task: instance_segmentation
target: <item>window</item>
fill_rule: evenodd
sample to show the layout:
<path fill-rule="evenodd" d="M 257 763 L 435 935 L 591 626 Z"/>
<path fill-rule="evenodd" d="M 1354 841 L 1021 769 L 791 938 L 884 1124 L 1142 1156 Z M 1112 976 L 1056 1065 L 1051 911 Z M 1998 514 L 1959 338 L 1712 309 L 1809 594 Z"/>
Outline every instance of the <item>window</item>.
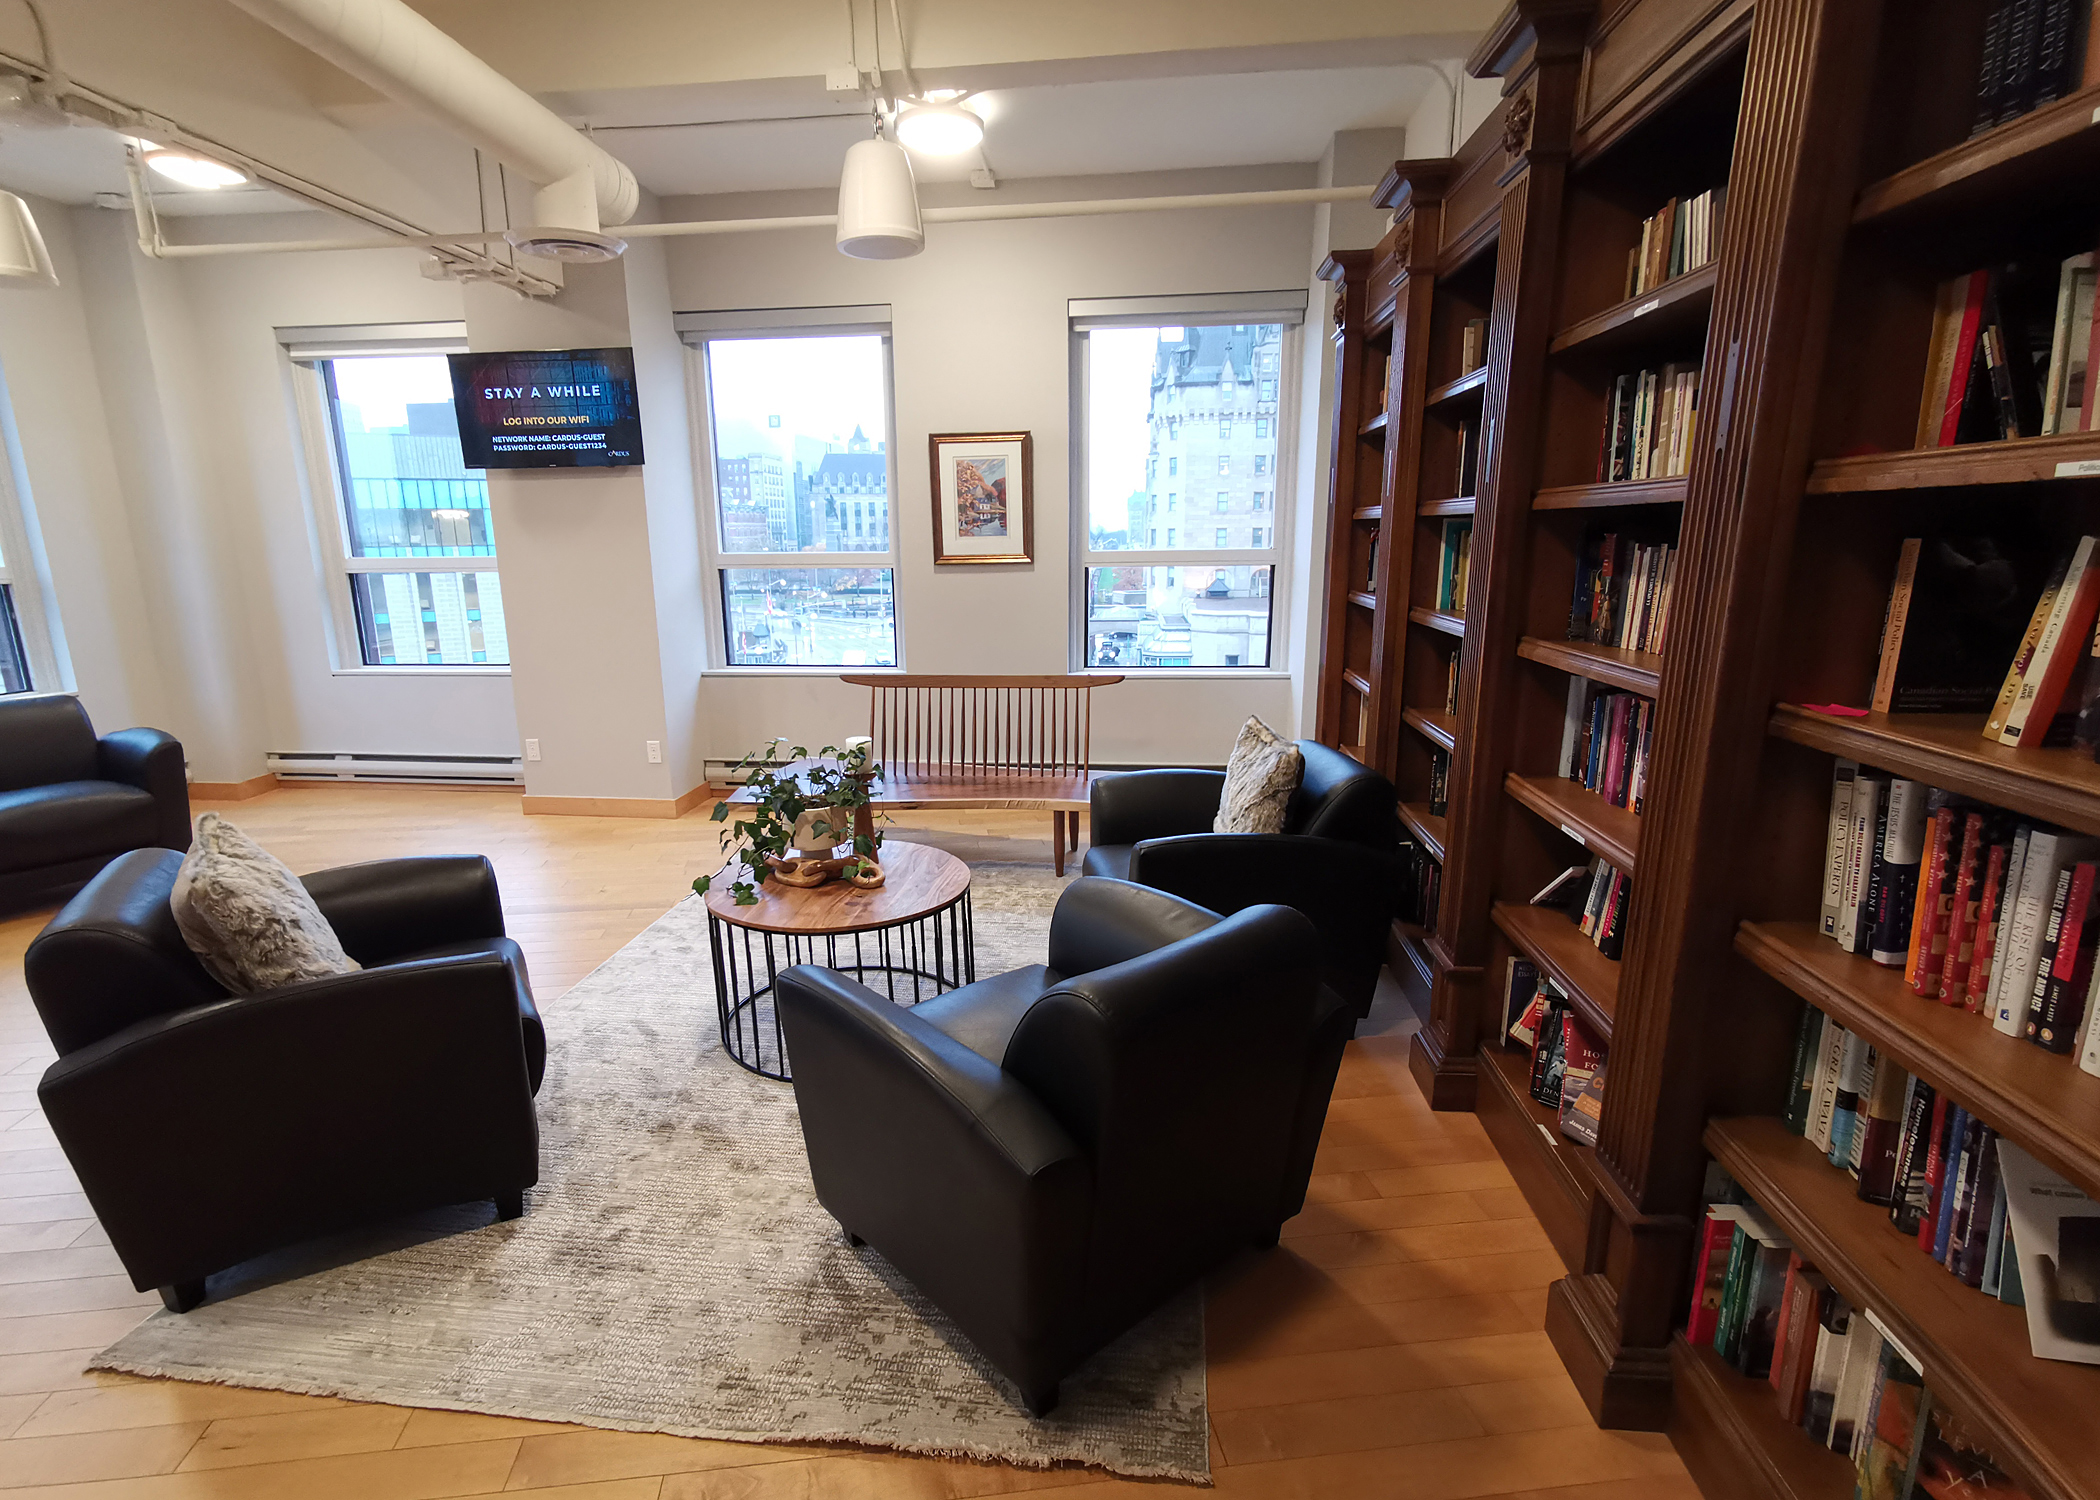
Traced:
<path fill-rule="evenodd" d="M 898 665 L 890 460 L 890 348 L 886 330 L 816 331 L 728 332 L 703 336 L 699 344 L 715 482 L 713 548 L 722 613 L 722 664 L 731 667 L 863 667 Z"/>
<path fill-rule="evenodd" d="M 1277 382 L 1273 379 L 1264 379 L 1259 382 L 1259 390 L 1258 399 L 1263 402 L 1275 402 L 1277 394 Z"/>
<path fill-rule="evenodd" d="M 0 552 L 0 694 L 24 693 L 32 689 L 32 675 L 16 612 L 12 579 L 5 552 Z"/>
<path fill-rule="evenodd" d="M 346 667 L 505 667 L 510 661 L 496 548 L 485 477 L 463 465 L 447 357 L 428 349 L 411 352 L 344 353 L 300 361 L 313 371 L 325 416 L 332 476 L 323 528 L 330 591 L 339 618 L 339 665 Z"/>
<path fill-rule="evenodd" d="M 1263 508 L 1251 476 L 1278 473 L 1281 420 L 1236 421 L 1223 407 L 1239 382 L 1281 356 L 1285 337 L 1296 340 L 1294 308 L 1289 320 L 1242 324 L 1155 320 L 1117 311 L 1094 325 L 1075 319 L 1075 374 L 1082 383 L 1083 546 L 1075 577 L 1077 662 L 1089 668 L 1269 668 L 1270 620 L 1278 574 L 1275 526 L 1189 525 L 1153 529 L 1117 531 L 1124 510 L 1148 511 L 1156 501 L 1165 521 L 1174 519 L 1179 494 L 1146 492 L 1160 456 L 1168 476 L 1177 474 L 1184 455 L 1205 471 L 1214 453 L 1222 483 L 1210 493 L 1219 519 Z M 1201 416 L 1203 426 L 1181 426 L 1169 410 Z M 1142 549 L 1114 538 L 1143 536 Z M 1207 509 L 1192 495 L 1191 518 Z"/>

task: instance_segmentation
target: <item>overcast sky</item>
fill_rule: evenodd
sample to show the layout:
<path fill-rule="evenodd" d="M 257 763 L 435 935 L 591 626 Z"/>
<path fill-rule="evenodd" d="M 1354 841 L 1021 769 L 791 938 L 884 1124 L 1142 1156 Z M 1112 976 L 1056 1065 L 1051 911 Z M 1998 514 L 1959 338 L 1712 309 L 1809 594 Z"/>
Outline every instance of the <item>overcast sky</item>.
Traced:
<path fill-rule="evenodd" d="M 708 343 L 709 372 L 719 456 L 730 459 L 750 453 L 758 442 L 792 464 L 795 435 L 843 446 L 857 425 L 872 445 L 887 442 L 883 340 L 878 334 L 833 337 L 715 340 Z"/>

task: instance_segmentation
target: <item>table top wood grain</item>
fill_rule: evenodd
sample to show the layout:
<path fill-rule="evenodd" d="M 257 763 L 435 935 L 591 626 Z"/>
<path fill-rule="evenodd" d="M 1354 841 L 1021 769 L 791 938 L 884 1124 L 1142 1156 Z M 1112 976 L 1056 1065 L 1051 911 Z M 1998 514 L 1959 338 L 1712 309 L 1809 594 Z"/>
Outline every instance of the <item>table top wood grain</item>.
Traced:
<path fill-rule="evenodd" d="M 884 843 L 877 856 L 885 875 L 885 885 L 869 891 L 837 879 L 815 888 L 791 887 L 770 878 L 757 887 L 758 901 L 755 905 L 737 906 L 732 886 L 744 867 L 732 864 L 719 873 L 703 899 L 710 914 L 728 923 L 760 931 L 797 935 L 831 935 L 869 931 L 917 920 L 947 908 L 969 888 L 969 867 L 961 860 L 933 846 L 895 840 Z"/>

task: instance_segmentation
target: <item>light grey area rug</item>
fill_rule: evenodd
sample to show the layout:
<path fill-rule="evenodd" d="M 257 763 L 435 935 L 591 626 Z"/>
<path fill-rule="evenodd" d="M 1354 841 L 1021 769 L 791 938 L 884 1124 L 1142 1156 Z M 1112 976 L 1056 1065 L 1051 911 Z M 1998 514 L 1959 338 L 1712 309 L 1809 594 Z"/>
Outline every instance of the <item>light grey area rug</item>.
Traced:
<path fill-rule="evenodd" d="M 1037 1422 L 945 1318 L 869 1249 L 852 1250 L 812 1192 L 791 1087 L 748 1075 L 719 1051 L 703 906 L 687 898 L 548 1009 L 549 1066 L 539 1101 L 542 1177 L 523 1220 L 494 1225 L 484 1204 L 260 1262 L 211 1282 L 212 1301 L 183 1317 L 159 1312 L 94 1360 L 97 1369 L 716 1439 L 850 1443 L 1039 1466 L 1078 1461 L 1125 1474 L 1208 1480 L 1203 1317 L 1194 1292 L 1137 1327 L 1064 1383 L 1060 1407 Z M 1042 961 L 1050 908 L 1063 884 L 1046 869 L 986 864 L 972 873 L 979 975 Z"/>

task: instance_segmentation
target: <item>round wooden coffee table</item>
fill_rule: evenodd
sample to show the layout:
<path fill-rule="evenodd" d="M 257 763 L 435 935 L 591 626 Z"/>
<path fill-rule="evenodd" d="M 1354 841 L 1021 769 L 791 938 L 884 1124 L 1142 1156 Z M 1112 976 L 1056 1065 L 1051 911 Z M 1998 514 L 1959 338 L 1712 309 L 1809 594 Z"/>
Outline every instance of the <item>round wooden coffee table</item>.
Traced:
<path fill-rule="evenodd" d="M 800 964 L 816 964 L 842 971 L 896 1003 L 912 1004 L 976 980 L 967 864 L 931 846 L 892 840 L 879 853 L 886 884 L 868 891 L 838 880 L 816 888 L 792 888 L 770 878 L 757 887 L 757 904 L 737 906 L 730 877 L 742 867 L 729 867 L 705 895 L 721 1039 L 728 1056 L 750 1071 L 783 1082 L 791 1079 L 774 993 L 779 971 Z"/>

